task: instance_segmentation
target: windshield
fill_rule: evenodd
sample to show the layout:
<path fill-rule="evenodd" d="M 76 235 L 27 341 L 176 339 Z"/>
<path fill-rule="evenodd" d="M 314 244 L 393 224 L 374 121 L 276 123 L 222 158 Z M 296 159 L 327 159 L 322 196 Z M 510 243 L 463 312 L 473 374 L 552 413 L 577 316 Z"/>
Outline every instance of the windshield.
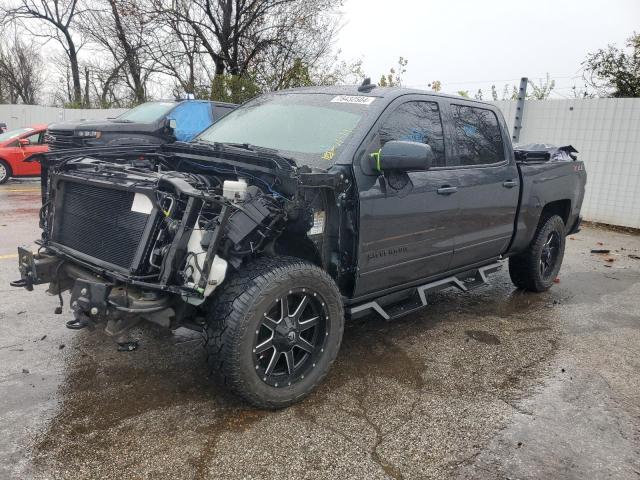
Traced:
<path fill-rule="evenodd" d="M 24 127 L 26 128 L 21 128 L 8 131 L 1 134 L 0 135 L 0 142 L 3 142 L 11 139 L 16 138 L 23 134 L 33 131 L 35 130 L 32 128 Z"/>
<path fill-rule="evenodd" d="M 212 142 L 248 144 L 275 149 L 284 155 L 291 157 L 299 163 L 325 169 L 332 165 L 333 161 L 375 98 L 373 97 L 318 94 L 268 94 L 260 97 L 232 111 L 198 136 L 197 140 Z"/>
<path fill-rule="evenodd" d="M 164 117 L 170 110 L 176 106 L 176 103 L 172 102 L 149 102 L 140 105 L 122 114 L 114 119 L 114 121 L 118 122 L 152 123 Z"/>

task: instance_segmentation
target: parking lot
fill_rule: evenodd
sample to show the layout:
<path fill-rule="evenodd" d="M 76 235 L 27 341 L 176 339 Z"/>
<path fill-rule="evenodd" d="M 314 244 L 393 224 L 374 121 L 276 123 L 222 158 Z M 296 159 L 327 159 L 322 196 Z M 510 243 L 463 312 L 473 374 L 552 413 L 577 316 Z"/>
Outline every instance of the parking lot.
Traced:
<path fill-rule="evenodd" d="M 527 294 L 513 288 L 505 268 L 491 278 L 490 284 L 463 296 L 450 290 L 429 296 L 430 308 L 392 323 L 374 317 L 348 323 L 340 355 L 327 380 L 306 401 L 285 410 L 273 412 L 253 410 L 207 377 L 201 337 L 182 329 L 171 334 L 153 330 L 139 331 L 141 348 L 124 354 L 101 331 L 70 331 L 63 324 L 71 318 L 66 306 L 63 315 L 53 314 L 59 300 L 45 294 L 46 286 L 36 286 L 34 293 L 8 286 L 17 276 L 15 246 L 31 243 L 38 235 L 39 187 L 35 180 L 12 181 L 0 187 L 0 393 L 0 478 L 284 478 L 390 478 L 394 479 L 451 478 L 597 478 L 640 479 L 640 235 L 589 227 L 567 240 L 567 250 L 558 283 L 545 294 Z M 590 253 L 596 248 L 611 250 L 609 255 Z"/>

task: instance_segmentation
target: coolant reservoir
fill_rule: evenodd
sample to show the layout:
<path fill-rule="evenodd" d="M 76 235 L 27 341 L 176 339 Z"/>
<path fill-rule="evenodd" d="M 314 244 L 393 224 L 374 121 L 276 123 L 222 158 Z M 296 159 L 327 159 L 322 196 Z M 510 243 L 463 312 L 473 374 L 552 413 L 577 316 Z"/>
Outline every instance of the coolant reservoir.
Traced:
<path fill-rule="evenodd" d="M 234 201 L 240 201 L 244 200 L 246 194 L 247 188 L 247 182 L 243 179 L 239 179 L 236 181 L 225 180 L 223 183 L 223 196 L 227 199 Z"/>

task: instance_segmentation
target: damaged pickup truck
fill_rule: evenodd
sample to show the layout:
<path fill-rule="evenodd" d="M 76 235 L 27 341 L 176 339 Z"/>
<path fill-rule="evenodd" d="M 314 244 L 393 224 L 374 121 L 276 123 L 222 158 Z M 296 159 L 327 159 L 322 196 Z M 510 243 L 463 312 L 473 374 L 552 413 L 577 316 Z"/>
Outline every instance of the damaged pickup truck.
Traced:
<path fill-rule="evenodd" d="M 292 404 L 310 393 L 325 378 L 340 348 L 345 319 L 375 313 L 389 320 L 425 307 L 430 293 L 450 286 L 464 292 L 487 282 L 487 275 L 499 269 L 502 260 L 508 257 L 510 276 L 517 287 L 539 292 L 550 288 L 562 263 L 566 235 L 579 229 L 586 174 L 573 149 L 571 155 L 557 156 L 514 150 L 503 118 L 497 107 L 481 102 L 414 90 L 376 87 L 366 82 L 359 87 L 304 88 L 263 95 L 234 110 L 190 142 L 160 146 L 89 148 L 52 152 L 46 157 L 38 254 L 19 248 L 20 280 L 13 284 L 31 290 L 35 284 L 49 283 L 49 293 L 60 297 L 69 290 L 73 318 L 66 323 L 72 329 L 101 327 L 127 349 L 129 328 L 144 320 L 171 329 L 185 327 L 205 332 L 209 366 L 234 391 L 258 407 L 277 408 Z"/>

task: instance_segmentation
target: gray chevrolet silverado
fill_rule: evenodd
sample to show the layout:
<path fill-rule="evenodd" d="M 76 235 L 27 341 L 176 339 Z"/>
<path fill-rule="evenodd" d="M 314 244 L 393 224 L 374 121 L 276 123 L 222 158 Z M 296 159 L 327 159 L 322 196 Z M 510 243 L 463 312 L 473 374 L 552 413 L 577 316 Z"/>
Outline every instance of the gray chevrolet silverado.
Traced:
<path fill-rule="evenodd" d="M 135 347 L 127 332 L 141 320 L 172 329 L 185 327 L 205 332 L 209 366 L 231 389 L 254 405 L 266 408 L 286 407 L 307 395 L 325 378 L 340 348 L 345 318 L 376 314 L 390 320 L 425 307 L 432 291 L 452 287 L 464 292 L 481 285 L 508 259 L 509 273 L 517 288 L 540 292 L 551 287 L 562 263 L 566 235 L 578 231 L 587 172 L 570 146 L 555 152 L 513 148 L 503 116 L 495 106 L 462 98 L 400 88 L 378 88 L 365 82 L 359 87 L 304 88 L 263 95 L 239 107 L 191 141 L 162 146 L 127 146 L 59 151 L 47 154 L 40 221 L 42 232 L 38 253 L 19 248 L 20 279 L 12 284 L 32 290 L 35 284 L 49 283 L 49 294 L 59 295 L 62 313 L 63 292 L 69 290 L 73 317 L 66 325 L 74 329 L 103 327 L 125 350 Z"/>

